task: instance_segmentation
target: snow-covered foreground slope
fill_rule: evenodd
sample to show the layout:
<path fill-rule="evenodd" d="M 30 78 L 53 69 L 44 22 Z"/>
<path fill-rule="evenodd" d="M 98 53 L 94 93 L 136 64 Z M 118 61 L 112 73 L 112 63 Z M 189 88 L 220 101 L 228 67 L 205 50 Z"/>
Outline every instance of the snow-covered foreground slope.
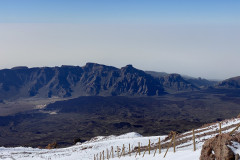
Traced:
<path fill-rule="evenodd" d="M 49 149 L 26 148 L 22 147 L 10 148 L 0 147 L 0 159 L 8 160 L 28 160 L 32 159 L 37 160 L 94 160 L 94 155 L 97 156 L 98 154 L 98 160 L 100 160 L 100 152 L 105 151 L 104 159 L 108 159 L 106 157 L 107 149 L 110 151 L 112 146 L 114 150 L 114 158 L 109 159 L 115 160 L 119 159 L 117 156 L 117 146 L 121 149 L 124 143 L 126 156 L 121 156 L 120 160 L 157 160 L 162 159 L 166 151 L 166 147 L 163 148 L 160 155 L 158 149 L 155 156 L 154 155 L 155 150 L 154 146 L 158 147 L 157 146 L 160 137 L 162 146 L 167 146 L 170 141 L 169 139 L 164 139 L 168 136 L 160 136 L 144 137 L 136 133 L 132 132 L 119 136 L 112 136 L 104 137 L 102 136 L 96 137 L 84 143 L 75 145 L 71 147 L 65 148 L 55 149 L 47 150 Z M 165 158 L 163 159 L 170 160 L 198 160 L 200 156 L 202 146 L 204 141 L 218 134 L 219 128 L 219 124 L 215 123 L 195 130 L 196 140 L 196 151 L 193 151 L 192 135 L 191 131 L 181 134 L 179 134 L 176 138 L 178 141 L 175 154 L 173 151 L 173 148 L 170 148 Z M 222 121 L 222 133 L 224 133 L 232 131 L 240 121 L 239 117 L 234 119 Z M 139 142 L 141 146 L 147 146 L 149 142 L 150 139 L 152 151 L 149 156 L 148 150 L 143 157 L 144 150 L 138 155 L 136 157 L 136 148 Z M 235 153 L 240 153 L 239 144 L 235 144 L 235 148 L 232 148 Z M 131 154 L 132 155 L 128 154 L 129 148 L 129 143 L 130 145 Z"/>

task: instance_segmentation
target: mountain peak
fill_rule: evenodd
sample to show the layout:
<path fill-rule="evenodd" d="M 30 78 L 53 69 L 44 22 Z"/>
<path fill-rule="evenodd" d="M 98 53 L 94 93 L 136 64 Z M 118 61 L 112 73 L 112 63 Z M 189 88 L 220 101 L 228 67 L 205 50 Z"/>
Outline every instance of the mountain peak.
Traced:
<path fill-rule="evenodd" d="M 124 72 L 128 72 L 141 71 L 133 67 L 133 65 L 129 64 L 125 66 L 120 69 Z"/>
<path fill-rule="evenodd" d="M 129 64 L 124 67 L 128 68 L 134 68 L 132 64 Z"/>
<path fill-rule="evenodd" d="M 86 68 L 92 68 L 94 66 L 100 66 L 100 64 L 90 62 L 86 63 L 87 64 L 83 67 Z"/>

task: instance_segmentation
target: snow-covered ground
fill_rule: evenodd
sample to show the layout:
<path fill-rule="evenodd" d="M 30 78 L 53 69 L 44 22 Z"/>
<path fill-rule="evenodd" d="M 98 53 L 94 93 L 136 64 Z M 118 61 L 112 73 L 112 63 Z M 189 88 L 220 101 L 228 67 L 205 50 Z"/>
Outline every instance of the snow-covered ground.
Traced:
<path fill-rule="evenodd" d="M 96 137 L 84 143 L 65 148 L 55 149 L 47 150 L 49 149 L 26 148 L 22 147 L 10 148 L 0 147 L 0 159 L 9 160 L 62 160 L 94 160 L 94 156 L 96 157 L 95 160 L 100 160 L 100 155 L 104 150 L 104 159 L 106 160 L 107 149 L 110 153 L 112 146 L 114 151 L 114 158 L 109 159 L 115 160 L 119 160 L 119 158 L 116 151 L 118 146 L 121 150 L 124 144 L 125 150 L 126 155 L 120 157 L 120 160 L 157 160 L 162 159 L 166 151 L 166 148 L 162 150 L 160 155 L 158 149 L 155 156 L 154 155 L 155 150 L 153 149 L 149 155 L 148 150 L 143 157 L 143 152 L 136 156 L 136 152 L 132 152 L 130 156 L 128 153 L 130 143 L 130 151 L 132 151 L 140 142 L 140 146 L 147 146 L 150 140 L 152 147 L 157 145 L 160 137 L 162 145 L 168 144 L 170 140 L 164 141 L 167 136 L 156 136 L 148 137 L 144 137 L 137 133 L 133 132 L 118 136 L 108 136 L 106 137 L 102 136 Z M 195 130 L 196 134 L 196 151 L 193 151 L 192 135 L 191 131 L 178 135 L 180 137 L 176 140 L 184 140 L 184 142 L 176 147 L 176 151 L 174 154 L 172 146 L 169 150 L 164 160 L 198 160 L 200 156 L 202 146 L 204 141 L 218 134 L 219 126 L 217 122 L 216 124 L 212 124 L 206 127 L 200 128 Z M 236 119 L 226 120 L 222 122 L 222 132 L 224 133 L 232 131 L 235 126 L 240 123 L 240 118 L 234 118 Z M 240 144 L 234 142 L 234 147 L 228 146 L 236 153 L 240 153 Z M 103 160 L 103 158 L 101 155 L 101 160 Z"/>

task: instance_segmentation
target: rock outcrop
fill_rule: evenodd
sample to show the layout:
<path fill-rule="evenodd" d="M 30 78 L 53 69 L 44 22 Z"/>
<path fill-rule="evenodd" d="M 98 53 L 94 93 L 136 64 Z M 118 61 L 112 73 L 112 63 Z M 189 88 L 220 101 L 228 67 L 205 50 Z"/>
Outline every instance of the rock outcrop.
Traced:
<path fill-rule="evenodd" d="M 235 160 L 235 156 L 233 152 L 228 146 L 229 145 L 231 145 L 231 140 L 233 140 L 233 137 L 227 134 L 220 134 L 222 135 L 218 135 L 213 138 L 210 139 L 206 141 L 202 147 L 201 155 L 200 160 Z"/>
<path fill-rule="evenodd" d="M 57 142 L 52 142 L 54 143 L 47 144 L 49 145 L 44 148 L 48 149 L 53 149 L 57 148 Z"/>

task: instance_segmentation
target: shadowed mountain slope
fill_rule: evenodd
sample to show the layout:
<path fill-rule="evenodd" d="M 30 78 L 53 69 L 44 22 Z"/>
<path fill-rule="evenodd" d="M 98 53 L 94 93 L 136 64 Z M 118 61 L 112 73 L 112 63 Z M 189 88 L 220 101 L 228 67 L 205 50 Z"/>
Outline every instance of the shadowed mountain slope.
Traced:
<path fill-rule="evenodd" d="M 114 67 L 108 66 L 92 63 L 87 63 L 84 67 L 74 66 L 49 67 L 35 68 L 20 67 L 9 69 L 0 70 L 0 97 L 4 99 L 24 97 L 39 97 L 44 98 L 57 96 L 58 97 L 73 97 L 93 95 L 101 95 L 105 96 L 118 95 L 137 95 L 142 96 L 144 95 L 149 96 L 160 95 L 164 93 L 164 90 L 158 79 L 157 79 L 142 71 L 135 68 L 130 65 L 128 65 L 120 69 Z"/>
<path fill-rule="evenodd" d="M 161 83 L 164 87 L 167 90 L 165 91 L 172 93 L 170 92 L 183 91 L 188 91 L 199 90 L 199 88 L 189 82 L 184 79 L 183 78 L 181 75 L 177 74 L 171 74 L 167 75 L 163 77 L 159 78 L 159 79 Z"/>

